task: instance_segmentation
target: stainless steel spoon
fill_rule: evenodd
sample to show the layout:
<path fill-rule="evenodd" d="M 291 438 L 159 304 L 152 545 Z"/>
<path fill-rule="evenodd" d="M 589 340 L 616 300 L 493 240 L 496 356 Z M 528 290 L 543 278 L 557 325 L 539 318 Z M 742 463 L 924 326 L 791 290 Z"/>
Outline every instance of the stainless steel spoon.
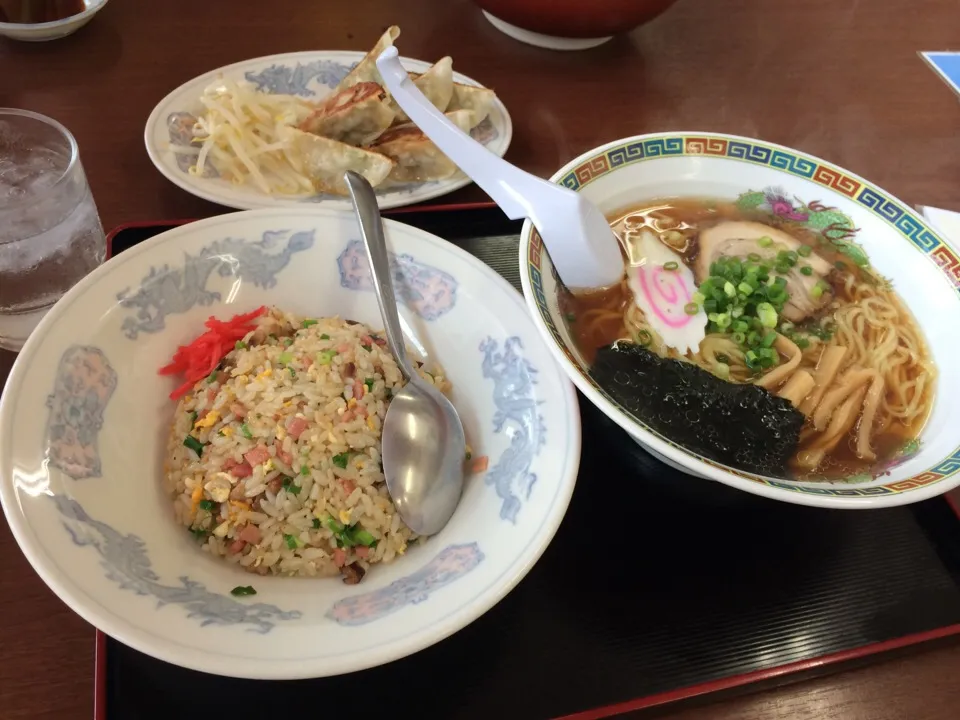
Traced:
<path fill-rule="evenodd" d="M 415 532 L 422 535 L 436 534 L 445 526 L 456 509 L 462 494 L 466 446 L 463 426 L 453 405 L 445 396 L 420 377 L 408 357 L 401 328 L 393 282 L 377 200 L 371 185 L 359 174 L 348 170 L 344 177 L 352 199 L 370 264 L 373 284 L 384 324 L 387 343 L 406 382 L 389 404 L 382 430 L 382 461 L 387 487 L 401 518 Z"/>

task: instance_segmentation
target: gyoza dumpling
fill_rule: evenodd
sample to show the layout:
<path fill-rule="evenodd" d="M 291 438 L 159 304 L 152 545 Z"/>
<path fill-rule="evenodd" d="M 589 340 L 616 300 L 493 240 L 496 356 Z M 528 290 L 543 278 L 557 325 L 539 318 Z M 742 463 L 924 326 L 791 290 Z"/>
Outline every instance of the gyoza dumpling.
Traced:
<path fill-rule="evenodd" d="M 310 179 L 317 191 L 339 195 L 348 195 L 348 190 L 342 178 L 346 170 L 352 170 L 362 175 L 374 187 L 382 183 L 389 175 L 394 165 L 393 161 L 382 154 L 353 146 L 296 129 L 292 127 L 281 128 L 281 139 L 288 144 L 294 161 L 301 165 L 297 169 Z"/>
<path fill-rule="evenodd" d="M 453 95 L 453 89 L 452 58 L 448 56 L 443 58 L 422 74 L 409 74 L 416 86 L 438 110 L 442 112 L 446 111 Z M 391 96 L 388 101 L 395 114 L 394 124 L 401 124 L 409 122 L 409 118 Z"/>
<path fill-rule="evenodd" d="M 433 144 L 417 126 L 412 123 L 388 129 L 370 149 L 389 157 L 395 164 L 388 177 L 390 181 L 398 183 L 427 181 L 443 179 L 452 176 L 457 170 L 457 166 Z M 467 111 L 446 113 L 447 117 L 466 133 L 471 129 L 471 113 Z"/>
<path fill-rule="evenodd" d="M 386 104 L 386 92 L 375 82 L 361 82 L 336 93 L 322 102 L 299 126 L 301 130 L 355 146 L 368 145 L 390 126 L 394 119 L 394 113 Z"/>
<path fill-rule="evenodd" d="M 480 124 L 491 112 L 496 96 L 493 90 L 454 82 L 452 98 L 447 108 L 448 112 L 467 110 L 472 114 L 471 128 Z"/>
<path fill-rule="evenodd" d="M 376 66 L 376 60 L 385 49 L 391 46 L 400 34 L 400 27 L 392 26 L 386 30 L 377 43 L 357 65 L 348 74 L 338 85 L 336 89 L 337 92 L 362 82 L 375 82 L 382 85 L 382 80 Z"/>

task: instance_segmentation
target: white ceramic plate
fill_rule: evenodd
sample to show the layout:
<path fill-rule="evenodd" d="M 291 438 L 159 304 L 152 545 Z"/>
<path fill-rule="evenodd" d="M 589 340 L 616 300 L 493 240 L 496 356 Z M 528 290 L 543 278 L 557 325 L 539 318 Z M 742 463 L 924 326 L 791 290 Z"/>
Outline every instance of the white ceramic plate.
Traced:
<path fill-rule="evenodd" d="M 866 474 L 835 482 L 799 482 L 755 475 L 722 465 L 683 448 L 626 413 L 590 378 L 557 304 L 557 283 L 549 256 L 527 221 L 520 242 L 521 275 L 526 299 L 542 336 L 577 387 L 597 406 L 658 458 L 683 471 L 781 501 L 824 507 L 873 508 L 907 504 L 938 495 L 960 485 L 960 405 L 952 399 L 960 397 L 960 334 L 960 259 L 956 250 L 907 205 L 860 177 L 820 159 L 789 148 L 744 137 L 702 132 L 667 132 L 620 139 L 584 153 L 553 175 L 552 181 L 583 193 L 607 214 L 651 200 L 670 197 L 711 198 L 746 203 L 747 207 L 783 214 L 817 232 L 826 227 L 852 233 L 879 272 L 890 279 L 923 330 L 939 372 L 935 406 L 918 442 L 906 443 L 897 455 Z"/>
<path fill-rule="evenodd" d="M 253 82 L 263 91 L 296 95 L 316 102 L 327 95 L 366 53 L 351 51 L 315 51 L 275 55 L 244 61 L 214 70 L 187 82 L 166 96 L 154 109 L 147 120 L 144 139 L 148 155 L 159 171 L 173 183 L 190 193 L 212 202 L 239 209 L 252 209 L 272 207 L 302 207 L 305 202 L 331 208 L 350 209 L 350 199 L 323 194 L 311 196 L 277 197 L 264 194 L 252 186 L 237 186 L 221 179 L 197 177 L 187 174 L 188 160 L 170 151 L 171 142 L 183 142 L 170 130 L 169 118 L 198 113 L 203 109 L 199 99 L 204 88 L 219 77 Z M 460 189 L 471 182 L 464 174 L 458 174 L 445 180 L 401 185 L 378 191 L 379 206 L 383 209 L 405 206 L 432 199 Z M 505 106 L 497 99 L 489 117 L 470 133 L 500 158 L 506 154 L 512 137 L 512 122 Z M 423 73 L 432 63 L 401 57 L 404 67 L 410 72 Z M 454 72 L 454 82 L 480 86 L 475 80 Z"/>
<path fill-rule="evenodd" d="M 29 561 L 54 592 L 87 621 L 132 647 L 166 661 L 205 672 L 264 679 L 315 677 L 353 671 L 399 658 L 438 641 L 465 626 L 500 600 L 536 562 L 559 526 L 574 487 L 580 452 L 579 412 L 573 388 L 541 342 L 519 294 L 490 268 L 436 236 L 387 220 L 387 238 L 401 282 L 402 315 L 425 354 L 441 363 L 454 384 L 453 398 L 475 453 L 490 456 L 489 471 L 470 479 L 457 512 L 443 531 L 389 564 L 372 567 L 360 585 L 350 586 L 336 580 L 252 576 L 201 551 L 189 533 L 173 519 L 171 501 L 160 488 L 162 453 L 175 405 L 167 397 L 176 382 L 156 374 L 180 344 L 198 335 L 208 315 L 226 318 L 267 303 L 307 315 L 339 315 L 382 327 L 353 213 L 310 208 L 297 210 L 265 210 L 215 217 L 164 233 L 112 259 L 73 288 L 42 321 L 21 352 L 0 401 L 0 498 L 12 531 Z M 255 585 L 257 596 L 231 598 L 232 587 Z"/>

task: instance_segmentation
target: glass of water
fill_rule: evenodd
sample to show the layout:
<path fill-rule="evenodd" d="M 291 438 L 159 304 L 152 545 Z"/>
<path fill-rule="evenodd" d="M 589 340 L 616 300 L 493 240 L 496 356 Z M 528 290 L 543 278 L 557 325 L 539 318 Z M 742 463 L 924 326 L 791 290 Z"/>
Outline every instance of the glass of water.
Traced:
<path fill-rule="evenodd" d="M 106 246 L 103 230 L 80 160 L 76 141 L 67 129 L 53 119 L 28 111 L 0 108 L 0 347 L 18 351 L 44 315 L 65 292 L 105 260 Z"/>

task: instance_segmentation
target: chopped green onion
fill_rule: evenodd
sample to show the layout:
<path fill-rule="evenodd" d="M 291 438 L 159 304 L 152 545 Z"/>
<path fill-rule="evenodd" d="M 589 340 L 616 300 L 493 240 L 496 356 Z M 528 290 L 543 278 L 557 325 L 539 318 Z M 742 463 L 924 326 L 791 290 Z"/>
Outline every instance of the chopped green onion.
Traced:
<path fill-rule="evenodd" d="M 773 240 L 768 236 L 764 236 L 759 238 L 757 242 L 758 242 L 759 246 L 764 248 L 772 246 Z"/>
<path fill-rule="evenodd" d="M 372 352 L 372 345 L 362 344 L 361 346 L 364 350 L 368 352 Z"/>
<path fill-rule="evenodd" d="M 846 271 L 847 267 L 847 266 L 844 262 L 840 261 L 836 261 L 833 266 L 838 270 L 842 271 Z"/>
<path fill-rule="evenodd" d="M 809 292 L 810 296 L 814 299 L 819 299 L 823 295 L 824 289 L 819 282 L 811 287 Z"/>
<path fill-rule="evenodd" d="M 321 340 L 329 340 L 330 338 L 330 336 L 328 334 L 324 333 L 319 336 Z"/>
<path fill-rule="evenodd" d="M 771 304 L 781 305 L 785 302 L 788 296 L 785 290 L 776 286 L 774 286 L 767 291 L 767 297 Z"/>
<path fill-rule="evenodd" d="M 712 298 L 704 300 L 703 306 L 704 310 L 708 312 L 713 312 L 717 310 L 718 304 L 716 300 Z"/>
<path fill-rule="evenodd" d="M 570 312 L 571 313 L 566 313 L 565 317 L 568 322 L 573 322 L 576 320 L 576 316 L 574 313 Z"/>
<path fill-rule="evenodd" d="M 698 291 L 693 294 L 691 300 L 699 305 L 702 305 L 706 299 L 704 295 Z"/>
<path fill-rule="evenodd" d="M 296 536 L 288 534 L 283 534 L 283 538 L 285 543 L 288 548 L 292 550 L 298 548 L 300 545 L 300 541 Z"/>
<path fill-rule="evenodd" d="M 782 275 L 790 272 L 791 266 L 784 262 L 778 262 L 776 266 L 775 265 L 775 270 L 777 273 Z"/>
<path fill-rule="evenodd" d="M 349 453 L 345 452 L 333 456 L 332 461 L 334 465 L 342 469 L 346 469 L 349 457 Z"/>
<path fill-rule="evenodd" d="M 350 533 L 353 527 L 347 528 L 342 524 L 338 522 L 330 515 L 326 515 L 324 519 L 324 524 L 336 538 L 338 547 L 351 547 L 357 544 Z"/>
<path fill-rule="evenodd" d="M 336 533 L 340 533 L 344 531 L 344 526 L 333 518 L 331 515 L 327 514 L 324 519 L 324 523 L 330 531 Z"/>
<path fill-rule="evenodd" d="M 795 337 L 794 340 L 795 344 L 802 350 L 808 349 L 810 342 L 807 338 L 803 337 Z"/>
<path fill-rule="evenodd" d="M 209 534 L 208 530 L 201 528 L 190 528 L 190 532 L 194 535 L 195 539 L 202 540 Z"/>
<path fill-rule="evenodd" d="M 195 410 L 189 414 L 191 415 L 190 416 L 191 424 L 195 424 L 198 418 L 198 414 Z"/>
<path fill-rule="evenodd" d="M 207 512 L 211 512 L 215 509 L 216 505 L 213 501 L 204 499 L 199 502 L 199 507 Z"/>
<path fill-rule="evenodd" d="M 744 281 L 738 285 L 737 289 L 742 293 L 747 296 L 751 295 L 755 289 L 748 282 Z"/>
<path fill-rule="evenodd" d="M 640 329 L 637 334 L 637 342 L 643 347 L 647 347 L 652 341 L 652 336 L 650 332 L 644 329 Z"/>
<path fill-rule="evenodd" d="M 333 358 L 337 353 L 333 350 L 326 350 L 318 353 L 317 356 L 317 363 L 321 365 L 326 365 L 330 364 Z"/>
<path fill-rule="evenodd" d="M 357 529 L 357 524 L 348 529 L 348 533 L 351 540 L 355 543 L 366 547 L 370 547 L 376 543 L 375 537 L 368 531 L 362 528 Z"/>
<path fill-rule="evenodd" d="M 202 456 L 204 444 L 191 435 L 187 435 L 184 440 L 183 445 L 192 450 L 199 456 Z"/>
<path fill-rule="evenodd" d="M 742 320 L 738 320 L 732 323 L 732 328 L 734 332 L 745 332 L 749 329 L 749 325 L 746 321 Z"/>
<path fill-rule="evenodd" d="M 240 425 L 240 429 L 241 433 L 244 437 L 248 439 L 252 439 L 253 435 L 246 423 Z"/>
<path fill-rule="evenodd" d="M 746 341 L 746 337 L 743 331 L 737 331 L 732 334 L 732 339 L 739 345 L 743 345 Z"/>
<path fill-rule="evenodd" d="M 241 340 L 237 340 L 235 344 L 235 350 L 242 350 L 247 348 L 248 347 L 246 343 Z"/>
<path fill-rule="evenodd" d="M 283 340 L 283 346 L 288 347 L 293 344 L 294 340 L 292 337 L 285 337 Z"/>
<path fill-rule="evenodd" d="M 754 351 L 750 350 L 745 355 L 745 362 L 748 367 L 752 369 L 758 364 L 758 356 Z"/>
<path fill-rule="evenodd" d="M 219 368 L 215 368 L 207 377 L 206 380 L 207 384 L 211 384 L 215 382 L 216 378 Z"/>
<path fill-rule="evenodd" d="M 313 517 L 312 525 L 313 529 L 318 529 L 322 526 L 321 525 L 320 519 L 315 517 L 314 519 Z"/>
<path fill-rule="evenodd" d="M 314 319 L 305 319 L 302 324 L 302 328 L 307 328 L 313 325 L 317 324 L 318 321 Z"/>
<path fill-rule="evenodd" d="M 727 313 L 722 313 L 717 315 L 716 323 L 720 329 L 726 329 L 731 325 L 732 321 L 731 316 Z"/>
<path fill-rule="evenodd" d="M 763 326 L 767 328 L 775 328 L 777 325 L 777 313 L 773 306 L 769 303 L 759 303 L 757 306 L 757 316 L 760 320 Z"/>
<path fill-rule="evenodd" d="M 794 329 L 794 323 L 787 321 L 783 321 L 780 326 L 780 331 L 783 333 L 788 333 Z"/>
<path fill-rule="evenodd" d="M 663 269 L 667 271 L 675 271 L 679 268 L 679 264 L 675 261 L 669 261 L 663 265 Z"/>
<path fill-rule="evenodd" d="M 684 310 L 687 315 L 696 315 L 700 310 L 699 306 L 695 303 L 692 302 L 685 305 Z"/>
<path fill-rule="evenodd" d="M 784 252 L 784 257 L 787 263 L 792 266 L 798 262 L 798 253 L 792 250 Z"/>
<path fill-rule="evenodd" d="M 364 383 L 366 387 L 368 392 L 371 392 L 373 388 L 374 384 L 374 378 L 365 378 Z"/>
<path fill-rule="evenodd" d="M 726 281 L 723 287 L 723 291 L 728 297 L 732 298 L 736 296 L 736 288 L 732 282 Z"/>
<path fill-rule="evenodd" d="M 810 266 L 805 266 L 807 265 L 800 267 L 800 272 L 804 275 L 809 276 L 813 274 L 813 268 Z"/>
<path fill-rule="evenodd" d="M 777 337 L 776 333 L 771 331 L 764 336 L 762 340 L 762 345 L 766 348 L 771 348 L 775 342 Z"/>
<path fill-rule="evenodd" d="M 302 488 L 294 483 L 293 478 L 284 475 L 282 483 L 282 487 L 290 493 L 296 496 L 300 494 Z"/>
<path fill-rule="evenodd" d="M 281 353 L 278 357 L 278 362 L 283 365 L 288 365 L 293 359 L 293 354 L 285 351 Z"/>
<path fill-rule="evenodd" d="M 309 466 L 305 465 L 302 465 L 299 472 L 300 476 L 305 477 L 310 475 L 311 471 L 309 467 Z"/>
<path fill-rule="evenodd" d="M 755 253 L 751 253 L 748 255 L 748 259 L 753 262 L 758 262 L 761 260 L 761 256 L 759 254 Z"/>
<path fill-rule="evenodd" d="M 812 249 L 809 245 L 800 245 L 797 249 L 797 253 L 802 257 L 807 257 L 811 255 Z"/>

